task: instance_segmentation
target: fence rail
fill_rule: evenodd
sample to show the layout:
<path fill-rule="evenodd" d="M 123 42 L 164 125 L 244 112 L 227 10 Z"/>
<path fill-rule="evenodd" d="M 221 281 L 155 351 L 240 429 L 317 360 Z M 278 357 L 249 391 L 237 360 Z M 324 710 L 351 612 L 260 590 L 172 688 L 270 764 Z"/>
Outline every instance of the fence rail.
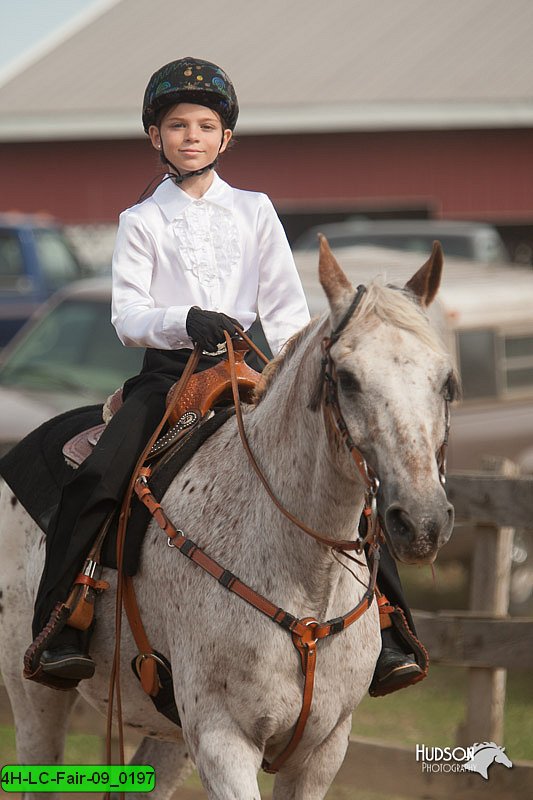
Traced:
<path fill-rule="evenodd" d="M 490 770 L 488 782 L 476 773 L 459 772 L 447 773 L 423 771 L 421 763 L 415 761 L 415 748 L 396 745 L 385 745 L 381 742 L 351 737 L 347 755 L 336 779 L 336 785 L 356 787 L 362 791 L 378 792 L 390 797 L 420 798 L 424 800 L 497 800 L 526 800 L 533 797 L 533 763 L 514 761 L 511 770 L 495 764 Z"/>

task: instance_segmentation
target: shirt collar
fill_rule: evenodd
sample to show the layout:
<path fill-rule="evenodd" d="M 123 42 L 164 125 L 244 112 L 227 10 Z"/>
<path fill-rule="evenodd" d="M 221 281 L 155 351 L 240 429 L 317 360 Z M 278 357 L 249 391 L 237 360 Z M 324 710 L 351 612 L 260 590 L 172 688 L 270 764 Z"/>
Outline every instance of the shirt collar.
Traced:
<path fill-rule="evenodd" d="M 171 180 L 167 179 L 157 187 L 152 196 L 164 214 L 168 221 L 173 221 L 190 205 L 195 202 L 195 198 L 191 197 Z M 231 186 L 221 179 L 215 171 L 213 178 L 213 182 L 201 199 L 202 201 L 214 204 L 229 210 L 233 210 L 233 192 Z"/>

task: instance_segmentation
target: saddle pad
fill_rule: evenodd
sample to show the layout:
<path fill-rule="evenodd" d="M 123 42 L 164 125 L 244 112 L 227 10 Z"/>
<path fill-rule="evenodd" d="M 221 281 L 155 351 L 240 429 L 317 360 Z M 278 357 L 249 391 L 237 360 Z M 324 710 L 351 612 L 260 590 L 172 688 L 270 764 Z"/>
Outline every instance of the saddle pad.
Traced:
<path fill-rule="evenodd" d="M 85 430 L 101 423 L 102 405 L 95 405 L 71 410 L 46 422 L 23 439 L 0 460 L 0 473 L 31 517 L 45 534 L 60 499 L 63 484 L 75 473 L 66 463 L 62 452 L 65 442 Z M 170 451 L 160 461 L 153 477 L 153 485 L 158 497 L 162 497 L 175 475 L 206 439 L 234 414 L 233 406 L 217 410 L 214 416 L 200 423 L 183 442 L 179 449 Z M 128 527 L 128 542 L 125 551 L 124 571 L 130 576 L 136 573 L 144 534 L 151 518 L 148 511 L 134 495 L 132 506 L 132 513 Z M 107 566 L 116 568 L 116 522 L 110 529 L 103 551 L 103 563 Z"/>

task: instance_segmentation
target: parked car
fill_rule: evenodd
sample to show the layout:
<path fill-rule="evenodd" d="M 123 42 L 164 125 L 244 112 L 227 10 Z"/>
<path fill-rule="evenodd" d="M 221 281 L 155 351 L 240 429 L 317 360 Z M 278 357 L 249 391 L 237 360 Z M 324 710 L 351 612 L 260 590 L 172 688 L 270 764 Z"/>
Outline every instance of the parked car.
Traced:
<path fill-rule="evenodd" d="M 38 307 L 60 287 L 83 276 L 83 268 L 60 227 L 48 217 L 10 213 L 0 215 L 0 347 L 4 346 Z"/>
<path fill-rule="evenodd" d="M 479 469 L 483 455 L 508 457 L 518 463 L 524 471 L 533 471 L 533 271 L 511 264 L 482 264 L 456 259 L 447 259 L 445 250 L 445 266 L 439 300 L 430 310 L 445 342 L 456 361 L 462 380 L 463 398 L 452 410 L 452 426 L 448 465 L 453 469 Z M 364 246 L 337 250 L 338 261 L 355 286 L 379 275 L 387 282 L 401 285 L 411 277 L 416 266 L 422 264 L 429 254 L 431 247 L 418 258 L 409 253 Z M 325 309 L 326 301 L 317 276 L 317 254 L 298 250 L 295 257 L 312 315 Z"/>
<path fill-rule="evenodd" d="M 331 246 L 336 249 L 357 246 L 376 246 L 413 252 L 429 252 L 435 238 L 440 241 L 447 256 L 492 263 L 510 260 L 510 256 L 496 228 L 488 224 L 474 222 L 434 220 L 406 220 L 376 221 L 356 219 L 313 227 L 301 235 L 293 244 L 293 249 L 299 251 L 309 250 L 318 252 L 318 241 L 317 236 L 320 232 L 327 236 Z"/>
<path fill-rule="evenodd" d="M 68 409 L 102 401 L 127 379 L 138 372 L 142 364 L 143 352 L 142 348 L 126 348 L 120 342 L 110 321 L 110 305 L 111 287 L 109 279 L 93 279 L 75 283 L 63 289 L 46 303 L 1 353 L 0 360 L 0 454 L 5 452 L 25 435 L 47 419 Z"/>
<path fill-rule="evenodd" d="M 6 452 L 23 437 L 39 425 L 54 416 L 75 407 L 103 401 L 128 378 L 139 373 L 145 349 L 125 347 L 121 344 L 110 321 L 111 278 L 94 278 L 71 284 L 57 293 L 45 303 L 0 354 L 0 455 Z M 267 356 L 272 356 L 259 323 L 254 323 L 250 335 Z M 254 353 L 247 361 L 257 369 L 256 357 Z"/>

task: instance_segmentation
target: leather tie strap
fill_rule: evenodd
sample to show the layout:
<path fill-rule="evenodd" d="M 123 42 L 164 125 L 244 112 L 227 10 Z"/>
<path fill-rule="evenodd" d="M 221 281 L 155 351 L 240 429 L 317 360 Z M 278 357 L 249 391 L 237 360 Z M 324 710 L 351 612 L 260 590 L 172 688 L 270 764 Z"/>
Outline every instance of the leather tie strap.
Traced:
<path fill-rule="evenodd" d="M 89 575 L 79 574 L 74 581 L 74 585 L 83 585 L 88 586 L 96 591 L 103 591 L 109 589 L 109 583 L 104 580 L 97 580 L 90 576 Z"/>
<path fill-rule="evenodd" d="M 131 630 L 141 657 L 139 669 L 141 684 L 144 691 L 152 697 L 157 695 L 160 687 L 157 670 L 157 665 L 154 659 L 153 649 L 148 639 L 141 617 L 137 602 L 132 579 L 128 576 L 124 576 L 123 590 L 123 603 Z"/>

